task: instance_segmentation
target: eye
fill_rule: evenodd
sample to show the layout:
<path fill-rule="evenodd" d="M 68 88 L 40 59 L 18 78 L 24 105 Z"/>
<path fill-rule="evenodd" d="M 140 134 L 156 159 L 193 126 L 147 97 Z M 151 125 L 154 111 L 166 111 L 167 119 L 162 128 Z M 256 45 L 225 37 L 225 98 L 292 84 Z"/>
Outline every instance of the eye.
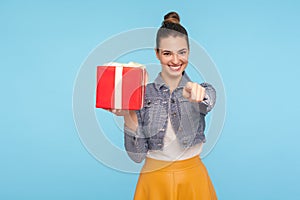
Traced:
<path fill-rule="evenodd" d="M 185 56 L 187 53 L 187 51 L 185 50 L 181 51 L 178 53 L 178 55 L 183 56 Z"/>
<path fill-rule="evenodd" d="M 163 52 L 163 55 L 166 56 L 170 56 L 172 54 L 169 52 Z"/>

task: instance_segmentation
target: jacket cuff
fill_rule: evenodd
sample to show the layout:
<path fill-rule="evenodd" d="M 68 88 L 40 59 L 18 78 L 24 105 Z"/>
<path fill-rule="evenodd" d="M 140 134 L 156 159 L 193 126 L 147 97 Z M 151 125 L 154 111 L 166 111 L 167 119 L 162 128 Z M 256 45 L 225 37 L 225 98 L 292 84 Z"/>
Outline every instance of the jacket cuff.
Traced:
<path fill-rule="evenodd" d="M 207 83 L 201 83 L 200 85 L 205 88 L 205 100 L 199 104 L 203 104 L 201 105 L 200 106 L 201 110 L 205 110 L 206 112 L 204 113 L 207 113 L 211 111 L 215 104 L 216 100 L 216 92 L 214 88 L 211 84 Z"/>
<path fill-rule="evenodd" d="M 143 161 L 145 157 L 148 150 L 148 147 L 146 138 L 137 133 L 140 131 L 133 131 L 124 125 L 124 134 L 125 148 L 127 152 L 127 153 L 132 160 L 139 163 Z"/>

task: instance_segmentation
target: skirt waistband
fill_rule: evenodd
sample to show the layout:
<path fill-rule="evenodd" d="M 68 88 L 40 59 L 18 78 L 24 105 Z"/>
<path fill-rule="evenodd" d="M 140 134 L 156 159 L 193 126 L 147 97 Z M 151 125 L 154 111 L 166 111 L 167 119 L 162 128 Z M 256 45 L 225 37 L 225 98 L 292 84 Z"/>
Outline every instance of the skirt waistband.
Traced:
<path fill-rule="evenodd" d="M 141 171 L 143 173 L 156 171 L 158 170 L 162 172 L 172 172 L 185 170 L 189 168 L 192 168 L 203 164 L 199 156 L 198 155 L 191 158 L 183 160 L 175 161 L 166 161 L 158 160 L 151 158 L 146 157 L 145 163 Z"/>

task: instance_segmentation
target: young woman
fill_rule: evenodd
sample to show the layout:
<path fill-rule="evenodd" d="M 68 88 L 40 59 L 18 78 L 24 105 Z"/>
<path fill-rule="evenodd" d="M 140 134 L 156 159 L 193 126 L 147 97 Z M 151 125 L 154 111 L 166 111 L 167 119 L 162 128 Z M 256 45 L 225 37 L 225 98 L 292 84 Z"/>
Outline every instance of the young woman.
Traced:
<path fill-rule="evenodd" d="M 164 16 L 164 20 L 157 33 L 155 53 L 161 64 L 161 71 L 153 83 L 147 84 L 145 97 L 144 106 L 141 110 L 135 111 L 113 110 L 112 112 L 120 116 L 124 116 L 125 126 L 124 125 L 125 147 L 131 159 L 137 162 L 142 162 L 145 158 L 145 163 L 141 172 L 137 185 L 134 198 L 136 200 L 171 200 L 175 199 L 190 200 L 212 200 L 217 199 L 215 191 L 205 167 L 200 159 L 200 155 L 205 138 L 204 132 L 205 126 L 205 116 L 214 106 L 216 97 L 215 90 L 210 84 L 206 83 L 199 84 L 191 81 L 185 72 L 188 63 L 189 51 L 190 51 L 187 31 L 180 23 L 179 15 L 175 12 L 170 12 Z"/>

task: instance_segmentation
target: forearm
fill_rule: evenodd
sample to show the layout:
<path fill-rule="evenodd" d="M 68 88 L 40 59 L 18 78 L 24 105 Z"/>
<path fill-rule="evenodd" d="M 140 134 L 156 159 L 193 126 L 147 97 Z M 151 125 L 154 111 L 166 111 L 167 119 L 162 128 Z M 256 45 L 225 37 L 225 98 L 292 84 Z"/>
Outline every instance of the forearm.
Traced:
<path fill-rule="evenodd" d="M 138 125 L 138 121 L 136 112 L 134 110 L 130 110 L 125 116 L 124 114 L 124 120 L 125 126 L 134 132 L 136 132 Z"/>

